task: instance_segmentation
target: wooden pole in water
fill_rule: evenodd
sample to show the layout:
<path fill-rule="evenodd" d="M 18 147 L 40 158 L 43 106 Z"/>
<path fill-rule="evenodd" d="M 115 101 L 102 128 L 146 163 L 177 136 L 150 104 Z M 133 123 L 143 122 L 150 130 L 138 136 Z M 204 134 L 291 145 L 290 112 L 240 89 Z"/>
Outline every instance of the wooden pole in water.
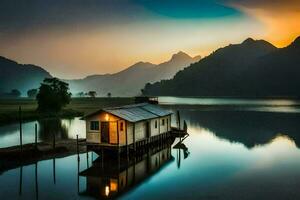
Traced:
<path fill-rule="evenodd" d="M 35 150 L 37 150 L 37 123 L 35 123 Z"/>
<path fill-rule="evenodd" d="M 39 163 L 35 162 L 35 189 L 36 199 L 38 199 L 38 164 Z"/>
<path fill-rule="evenodd" d="M 54 156 L 53 161 L 53 181 L 55 185 L 56 183 L 56 161 Z"/>
<path fill-rule="evenodd" d="M 76 136 L 76 146 L 77 152 L 78 160 L 79 162 L 79 147 L 78 134 Z"/>
<path fill-rule="evenodd" d="M 183 128 L 186 134 L 187 130 L 187 124 L 185 120 L 184 121 L 184 126 L 183 127 L 185 128 Z"/>
<path fill-rule="evenodd" d="M 23 148 L 22 150 L 22 113 L 21 106 L 19 106 L 19 122 L 20 136 L 20 150 L 22 153 Z"/>
<path fill-rule="evenodd" d="M 53 149 L 55 149 L 55 139 L 56 141 L 55 135 L 55 131 L 53 134 Z"/>
<path fill-rule="evenodd" d="M 22 182 L 23 172 L 23 166 L 21 166 L 20 169 L 19 185 L 19 194 L 21 197 L 22 193 L 22 184 L 23 180 Z"/>

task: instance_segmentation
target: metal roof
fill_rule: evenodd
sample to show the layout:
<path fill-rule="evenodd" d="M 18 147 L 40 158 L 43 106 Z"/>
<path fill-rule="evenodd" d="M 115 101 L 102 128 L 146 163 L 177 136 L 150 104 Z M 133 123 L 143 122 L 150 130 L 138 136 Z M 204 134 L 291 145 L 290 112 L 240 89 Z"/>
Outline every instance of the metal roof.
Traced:
<path fill-rule="evenodd" d="M 93 113 L 86 116 L 87 117 L 91 116 L 98 113 L 102 111 L 104 111 L 111 114 L 126 120 L 130 122 L 136 122 L 144 120 L 156 118 L 166 116 L 172 114 L 172 112 L 166 110 L 156 105 L 154 105 L 146 103 L 143 103 L 139 104 L 135 104 L 118 107 L 105 108 Z"/>

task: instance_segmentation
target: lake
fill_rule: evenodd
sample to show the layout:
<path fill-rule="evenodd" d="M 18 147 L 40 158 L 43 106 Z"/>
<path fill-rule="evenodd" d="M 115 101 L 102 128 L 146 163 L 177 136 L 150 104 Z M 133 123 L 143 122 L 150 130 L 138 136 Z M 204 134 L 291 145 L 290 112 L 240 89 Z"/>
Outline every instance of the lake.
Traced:
<path fill-rule="evenodd" d="M 174 111 L 179 110 L 182 119 L 187 120 L 189 137 L 184 140 L 185 148 L 179 149 L 173 148 L 177 141 L 153 149 L 147 154 L 136 159 L 125 162 L 121 160 L 121 165 L 116 170 L 117 162 L 108 158 L 98 157 L 95 153 L 81 154 L 79 164 L 77 160 L 77 155 L 56 159 L 41 161 L 36 164 L 26 166 L 4 172 L 0 175 L 0 197 L 6 199 L 92 199 L 105 198 L 134 199 L 252 199 L 300 199 L 299 189 L 300 185 L 300 121 L 299 102 L 291 100 L 244 100 L 240 100 L 200 99 L 188 99 L 199 103 L 188 103 L 183 106 L 176 105 L 185 103 L 181 98 L 172 98 L 176 101 L 160 99 L 161 103 Z M 29 122 L 24 125 L 24 134 L 27 142 L 33 141 L 34 124 L 39 123 L 39 141 L 48 140 L 54 132 L 61 138 L 75 138 L 77 133 L 84 138 L 85 128 L 84 122 L 76 118 L 67 120 L 58 120 L 50 122 Z M 18 144 L 18 123 L 0 127 L 0 143 L 1 147 Z"/>

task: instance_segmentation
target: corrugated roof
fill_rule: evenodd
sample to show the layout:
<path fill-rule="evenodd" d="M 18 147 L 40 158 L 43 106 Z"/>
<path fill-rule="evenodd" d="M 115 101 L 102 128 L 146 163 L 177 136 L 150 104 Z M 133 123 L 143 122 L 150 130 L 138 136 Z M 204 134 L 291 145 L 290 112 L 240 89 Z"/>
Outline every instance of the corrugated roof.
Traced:
<path fill-rule="evenodd" d="M 145 105 L 141 107 L 146 110 L 147 110 L 147 111 L 159 116 L 162 116 L 160 117 L 172 114 L 172 112 L 161 108 L 161 107 L 153 105 L 154 104 L 145 104 Z"/>
<path fill-rule="evenodd" d="M 101 110 L 113 114 L 116 116 L 131 122 L 136 122 L 149 119 L 166 116 L 172 114 L 172 112 L 166 110 L 156 105 L 152 105 L 147 103 L 143 103 L 139 104 L 135 104 L 118 107 L 105 108 Z M 91 116 L 100 112 L 101 111 L 100 109 L 100 111 L 95 112 L 86 116 L 86 117 Z"/>

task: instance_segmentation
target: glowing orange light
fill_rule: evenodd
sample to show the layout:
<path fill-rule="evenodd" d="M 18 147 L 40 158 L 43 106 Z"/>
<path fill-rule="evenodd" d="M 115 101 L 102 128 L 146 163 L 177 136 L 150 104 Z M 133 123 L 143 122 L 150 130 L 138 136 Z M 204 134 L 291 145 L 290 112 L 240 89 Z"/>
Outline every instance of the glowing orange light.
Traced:
<path fill-rule="evenodd" d="M 109 115 L 107 113 L 105 116 L 105 120 L 108 121 L 109 121 Z"/>

